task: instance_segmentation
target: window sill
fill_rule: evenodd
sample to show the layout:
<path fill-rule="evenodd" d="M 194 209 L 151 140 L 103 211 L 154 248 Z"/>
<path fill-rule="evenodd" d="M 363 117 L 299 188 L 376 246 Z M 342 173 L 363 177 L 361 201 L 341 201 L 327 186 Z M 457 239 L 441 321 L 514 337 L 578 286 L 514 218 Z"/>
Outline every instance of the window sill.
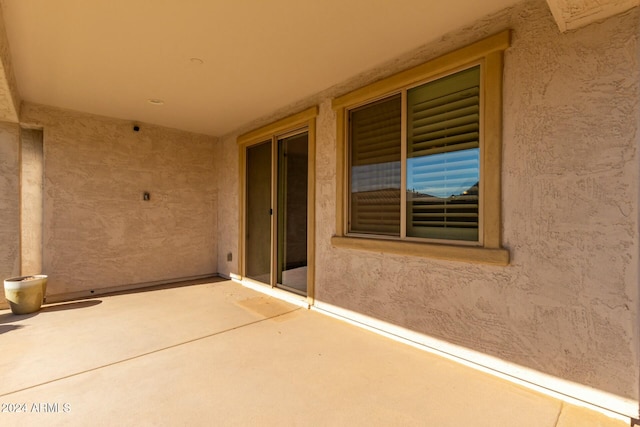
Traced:
<path fill-rule="evenodd" d="M 369 238 L 364 238 L 333 236 L 330 241 L 334 247 L 375 252 L 389 253 L 403 255 L 445 260 L 470 262 L 502 266 L 507 266 L 509 263 L 510 255 L 508 249 L 448 245 L 391 240 L 385 240 Z"/>

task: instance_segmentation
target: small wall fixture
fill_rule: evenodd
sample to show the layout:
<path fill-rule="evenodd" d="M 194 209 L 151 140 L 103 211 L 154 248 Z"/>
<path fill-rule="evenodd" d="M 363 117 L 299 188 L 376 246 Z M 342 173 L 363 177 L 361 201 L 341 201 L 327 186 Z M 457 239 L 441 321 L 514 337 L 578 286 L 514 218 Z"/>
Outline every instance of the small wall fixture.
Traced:
<path fill-rule="evenodd" d="M 148 99 L 148 103 L 152 104 L 153 105 L 164 105 L 164 101 L 160 99 Z"/>
<path fill-rule="evenodd" d="M 150 193 L 148 192 L 144 192 L 143 195 L 143 200 L 145 201 L 149 201 L 150 199 Z"/>

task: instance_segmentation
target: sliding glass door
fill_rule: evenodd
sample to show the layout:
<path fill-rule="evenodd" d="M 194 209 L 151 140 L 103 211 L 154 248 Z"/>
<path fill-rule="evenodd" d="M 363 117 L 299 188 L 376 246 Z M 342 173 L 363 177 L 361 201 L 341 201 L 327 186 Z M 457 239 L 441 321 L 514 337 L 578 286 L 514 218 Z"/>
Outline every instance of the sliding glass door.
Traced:
<path fill-rule="evenodd" d="M 267 141 L 247 148 L 246 159 L 246 169 L 247 173 L 246 180 L 246 199 L 246 227 L 245 240 L 246 260 L 245 273 L 247 277 L 265 283 L 270 283 L 271 263 L 271 189 L 272 173 L 271 169 L 272 147 L 272 141 Z"/>
<path fill-rule="evenodd" d="M 277 137 L 272 140 L 246 147 L 246 180 L 245 275 L 251 279 L 301 295 L 307 295 L 307 286 L 308 178 L 308 132 L 304 130 Z"/>
<path fill-rule="evenodd" d="M 277 269 L 277 276 L 276 285 L 296 293 L 306 294 L 307 286 L 307 202 L 308 164 L 308 142 L 307 133 L 305 133 L 284 138 L 278 140 L 278 189 L 277 196 L 278 200 Z"/>

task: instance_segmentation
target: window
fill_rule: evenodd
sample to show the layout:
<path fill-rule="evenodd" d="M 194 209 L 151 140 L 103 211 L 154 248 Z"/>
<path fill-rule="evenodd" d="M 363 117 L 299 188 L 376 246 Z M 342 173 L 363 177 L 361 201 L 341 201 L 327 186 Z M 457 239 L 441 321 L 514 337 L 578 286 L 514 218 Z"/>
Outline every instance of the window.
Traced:
<path fill-rule="evenodd" d="M 479 176 L 480 66 L 475 67 L 403 91 L 399 94 L 349 111 L 349 159 L 350 213 L 348 226 L 349 232 L 409 237 L 471 241 L 478 242 L 479 190 Z M 406 112 L 406 119 L 402 120 L 403 106 Z M 406 201 L 402 202 L 402 192 Z"/>
<path fill-rule="evenodd" d="M 350 112 L 350 213 L 349 231 L 355 233 L 365 233 L 400 236 L 401 190 L 401 97 L 397 95 Z"/>
<path fill-rule="evenodd" d="M 412 69 L 400 73 L 334 100 L 338 121 L 338 193 L 336 235 L 331 241 L 335 246 L 504 265 L 508 263 L 508 252 L 501 247 L 500 221 L 502 54 L 509 45 L 510 33 L 506 31 Z"/>

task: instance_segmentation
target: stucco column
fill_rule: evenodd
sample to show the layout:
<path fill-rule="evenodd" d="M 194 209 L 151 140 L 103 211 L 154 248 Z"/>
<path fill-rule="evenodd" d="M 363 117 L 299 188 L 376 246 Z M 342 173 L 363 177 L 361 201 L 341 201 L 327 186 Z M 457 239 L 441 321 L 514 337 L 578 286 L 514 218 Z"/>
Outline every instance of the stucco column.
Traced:
<path fill-rule="evenodd" d="M 0 122 L 0 243 L 0 279 L 20 275 L 20 146 L 19 142 L 20 130 L 19 124 Z"/>

